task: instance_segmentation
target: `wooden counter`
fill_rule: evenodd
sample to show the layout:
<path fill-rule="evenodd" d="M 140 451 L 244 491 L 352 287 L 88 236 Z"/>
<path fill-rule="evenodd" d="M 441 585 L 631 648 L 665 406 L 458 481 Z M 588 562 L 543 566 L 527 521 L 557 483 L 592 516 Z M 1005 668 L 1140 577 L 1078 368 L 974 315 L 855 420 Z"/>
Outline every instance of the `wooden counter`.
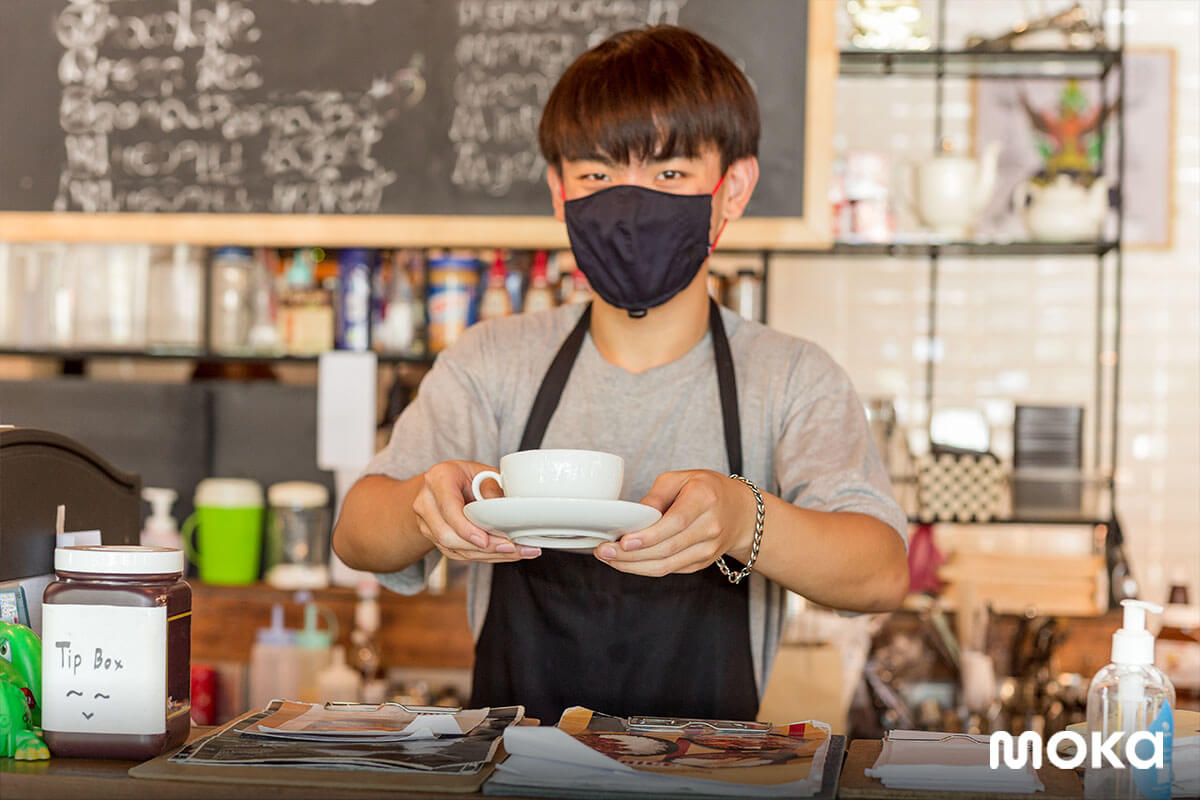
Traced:
<path fill-rule="evenodd" d="M 401 792 L 403 776 L 395 776 L 395 785 L 386 789 L 346 789 L 292 786 L 277 788 L 254 784 L 221 783 L 133 778 L 126 773 L 138 762 L 108 760 L 60 759 L 38 762 L 18 762 L 11 759 L 0 759 L 0 796 L 7 800 L 57 800 L 61 798 L 76 798 L 80 800 L 128 800 L 132 798 L 152 798 L 156 800 L 252 800 L 271 796 L 299 800 L 444 800 L 463 795 L 423 792 Z"/>
<path fill-rule="evenodd" d="M 155 800 L 242 800 L 271 794 L 301 800 L 444 800 L 455 797 L 483 797 L 476 793 L 466 795 L 403 791 L 403 775 L 396 775 L 387 789 L 311 787 L 289 786 L 275 789 L 256 784 L 197 782 L 132 778 L 127 773 L 137 762 L 76 759 L 55 759 L 39 762 L 17 762 L 11 759 L 0 759 L 0 796 L 7 800 L 48 800 L 52 798 L 85 798 L 89 800 L 124 800 L 135 797 L 151 797 Z M 870 800 L 877 798 L 968 798 L 972 800 L 1011 800 L 1022 795 L 999 795 L 979 793 L 947 793 L 888 790 L 877 780 L 866 777 L 861 771 L 878 757 L 881 745 L 878 740 L 857 740 L 851 743 L 841 776 L 837 797 Z M 1047 791 L 1027 796 L 1035 800 L 1072 800 L 1083 797 L 1082 783 L 1075 773 L 1047 766 L 1038 772 Z M 196 729 L 196 736 L 209 732 L 205 729 Z"/>

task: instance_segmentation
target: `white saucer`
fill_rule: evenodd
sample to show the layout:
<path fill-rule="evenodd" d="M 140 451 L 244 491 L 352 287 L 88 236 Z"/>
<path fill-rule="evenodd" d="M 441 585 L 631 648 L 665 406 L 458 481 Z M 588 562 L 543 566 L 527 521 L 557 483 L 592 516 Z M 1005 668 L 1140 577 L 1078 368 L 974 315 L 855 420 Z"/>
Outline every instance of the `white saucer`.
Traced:
<path fill-rule="evenodd" d="M 649 506 L 629 501 L 562 498 L 501 497 L 473 502 L 465 505 L 464 512 L 470 521 L 491 533 L 502 536 L 522 545 L 552 549 L 591 549 L 605 542 L 615 540 L 625 533 L 643 529 L 661 519 L 661 512 Z"/>

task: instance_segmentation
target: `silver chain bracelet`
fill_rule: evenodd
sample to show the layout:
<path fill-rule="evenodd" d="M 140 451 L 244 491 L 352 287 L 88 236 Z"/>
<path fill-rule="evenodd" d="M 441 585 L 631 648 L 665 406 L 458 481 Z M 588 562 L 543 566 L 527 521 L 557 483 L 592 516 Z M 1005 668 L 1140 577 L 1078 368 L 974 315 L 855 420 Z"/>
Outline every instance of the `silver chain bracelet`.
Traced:
<path fill-rule="evenodd" d="M 716 560 L 716 564 L 720 571 L 735 585 L 750 575 L 757 559 L 763 533 L 765 516 L 765 504 L 759 488 L 750 480 L 740 475 L 732 474 L 731 478 L 742 482 L 753 491 L 756 501 L 756 521 L 750 557 L 744 568 L 737 573 L 733 573 L 727 566 L 720 555 Z"/>

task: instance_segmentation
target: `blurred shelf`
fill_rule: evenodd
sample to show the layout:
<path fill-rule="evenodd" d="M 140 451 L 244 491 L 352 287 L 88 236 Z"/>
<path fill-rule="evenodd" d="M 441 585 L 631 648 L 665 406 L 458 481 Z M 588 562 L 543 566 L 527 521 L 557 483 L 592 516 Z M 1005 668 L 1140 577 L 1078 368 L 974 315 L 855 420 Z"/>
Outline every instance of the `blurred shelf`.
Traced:
<path fill-rule="evenodd" d="M 316 363 L 319 355 L 282 355 L 254 354 L 240 355 L 213 353 L 181 349 L 149 349 L 143 350 L 51 348 L 22 348 L 0 347 L 0 356 L 10 356 L 72 360 L 123 358 L 146 360 L 187 360 L 213 363 Z M 424 366 L 432 365 L 434 356 L 418 356 L 389 353 L 380 353 L 377 360 L 384 364 L 410 364 Z"/>
<path fill-rule="evenodd" d="M 1101 256 L 1118 248 L 1118 241 L 1096 241 L 1056 243 L 1023 241 L 1005 242 L 897 242 L 887 243 L 849 242 L 841 241 L 826 250 L 785 251 L 788 255 L 819 256 L 897 257 L 926 257 L 930 256 L 963 257 L 991 256 L 996 257 L 1060 256 Z M 783 255 L 784 251 L 773 251 Z"/>
<path fill-rule="evenodd" d="M 1015 50 L 1005 51 L 959 50 L 892 51 L 878 50 L 845 50 L 840 53 L 839 73 L 844 77 L 877 77 L 884 76 L 977 78 L 990 79 L 1100 79 L 1121 61 L 1121 51 L 1098 49 L 1094 50 Z"/>

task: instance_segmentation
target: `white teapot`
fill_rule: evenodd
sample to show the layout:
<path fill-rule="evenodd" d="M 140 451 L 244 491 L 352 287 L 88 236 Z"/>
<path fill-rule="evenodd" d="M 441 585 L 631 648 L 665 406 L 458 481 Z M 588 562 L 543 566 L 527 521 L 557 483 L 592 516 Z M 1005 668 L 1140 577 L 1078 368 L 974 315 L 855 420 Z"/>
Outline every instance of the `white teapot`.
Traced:
<path fill-rule="evenodd" d="M 1001 145 L 997 140 L 985 146 L 981 159 L 974 159 L 945 152 L 916 166 L 916 210 L 923 224 L 939 235 L 956 240 L 967 238 L 978 217 L 990 199 L 994 188 Z"/>
<path fill-rule="evenodd" d="M 1052 183 L 1041 185 L 1029 180 L 1017 185 L 1013 198 L 1013 204 L 1017 214 L 1023 220 L 1032 240 L 1048 242 L 1092 241 L 1100 237 L 1108 209 L 1108 184 L 1100 177 L 1095 178 L 1090 187 L 1085 187 L 1066 174 L 1058 174 Z"/>

